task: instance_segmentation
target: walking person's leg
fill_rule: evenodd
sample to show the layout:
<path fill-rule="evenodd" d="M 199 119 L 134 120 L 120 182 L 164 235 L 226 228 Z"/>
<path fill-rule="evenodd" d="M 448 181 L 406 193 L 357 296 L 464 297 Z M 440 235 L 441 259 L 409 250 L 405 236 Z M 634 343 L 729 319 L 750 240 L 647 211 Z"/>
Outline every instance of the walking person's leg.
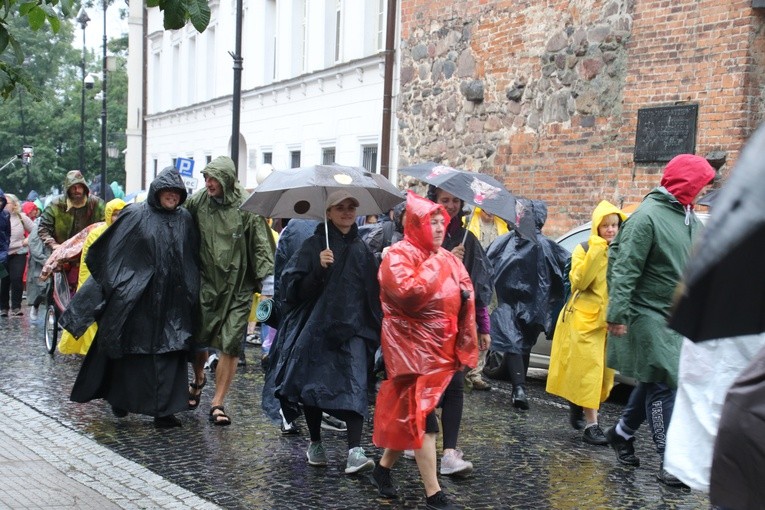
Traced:
<path fill-rule="evenodd" d="M 648 426 L 651 432 L 653 441 L 662 460 L 657 475 L 657 480 L 667 485 L 675 487 L 685 486 L 683 482 L 663 468 L 663 461 L 666 444 L 666 434 L 671 420 L 676 394 L 676 389 L 670 388 L 666 383 L 648 383 L 646 387 L 646 402 L 645 406 Z"/>
<path fill-rule="evenodd" d="M 23 277 L 26 264 L 26 254 L 16 254 L 8 256 L 8 271 L 10 279 L 10 306 L 12 315 L 23 315 L 21 307 L 23 292 Z"/>
<path fill-rule="evenodd" d="M 442 410 L 441 416 L 443 440 L 443 455 L 441 461 L 441 475 L 466 475 L 473 471 L 473 466 L 471 462 L 462 459 L 462 452 L 457 449 L 457 444 L 463 411 L 464 401 L 464 381 L 465 373 L 457 370 L 446 388 L 442 397 L 440 406 Z"/>
<path fill-rule="evenodd" d="M 213 424 L 218 425 L 230 425 L 232 420 L 225 414 L 224 405 L 225 398 L 233 380 L 239 359 L 239 354 L 234 355 L 226 354 L 221 351 L 219 354 L 219 360 L 215 372 L 215 392 L 211 404 L 211 409 L 210 414 Z"/>
<path fill-rule="evenodd" d="M 511 400 L 514 408 L 525 410 L 529 410 L 529 405 L 527 396 L 525 392 L 526 372 L 522 355 L 517 353 L 508 353 L 506 354 L 511 383 L 513 388 Z"/>
<path fill-rule="evenodd" d="M 9 311 L 10 307 L 10 274 L 5 274 L 7 275 L 0 280 L 0 314 L 3 316 L 8 316 Z M 7 265 L 6 270 L 7 272 Z"/>
<path fill-rule="evenodd" d="M 646 419 L 646 383 L 638 383 L 633 390 L 618 422 L 615 426 L 608 429 L 605 432 L 606 439 L 615 451 L 619 462 L 623 464 L 638 467 L 640 464 L 639 458 L 634 455 L 634 435 L 640 426 Z"/>
<path fill-rule="evenodd" d="M 322 410 L 316 407 L 304 405 L 303 412 L 307 428 L 308 428 L 311 442 L 307 451 L 306 455 L 309 465 L 318 467 L 327 465 L 327 459 L 326 452 L 321 440 L 321 428 Z"/>
<path fill-rule="evenodd" d="M 345 411 L 341 413 L 337 413 L 342 420 L 346 422 L 347 432 L 348 456 L 345 471 L 346 474 L 353 474 L 370 470 L 374 467 L 374 461 L 366 456 L 362 447 L 360 446 L 364 420 L 362 415 L 353 411 Z"/>

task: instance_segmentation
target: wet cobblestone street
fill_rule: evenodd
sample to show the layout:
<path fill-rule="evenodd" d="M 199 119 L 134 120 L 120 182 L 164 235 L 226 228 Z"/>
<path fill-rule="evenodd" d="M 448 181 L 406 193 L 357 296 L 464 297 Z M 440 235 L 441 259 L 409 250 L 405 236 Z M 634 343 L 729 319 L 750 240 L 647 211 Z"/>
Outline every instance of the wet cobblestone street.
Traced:
<path fill-rule="evenodd" d="M 207 420 L 214 383 L 211 376 L 198 409 L 178 415 L 184 427 L 157 431 L 150 417 L 132 415 L 118 421 L 103 400 L 81 405 L 67 399 L 81 362 L 81 357 L 47 354 L 43 344 L 42 321 L 31 323 L 27 317 L 0 319 L 0 336 L 5 347 L 1 366 L 0 391 L 19 400 L 51 418 L 220 507 L 235 509 L 366 508 L 424 508 L 424 496 L 415 462 L 402 459 L 392 472 L 400 497 L 395 501 L 380 499 L 366 477 L 349 477 L 343 473 L 347 452 L 344 434 L 323 431 L 330 462 L 328 468 L 312 468 L 306 463 L 307 433 L 286 438 L 259 410 L 263 376 L 259 361 L 259 347 L 247 346 L 247 366 L 239 369 L 225 407 L 233 422 L 231 427 L 215 427 Z M 462 480 L 439 476 L 442 486 L 458 503 L 469 509 L 509 508 L 536 509 L 696 509 L 709 507 L 707 496 L 699 492 L 665 487 L 655 480 L 660 461 L 644 428 L 637 434 L 636 451 L 643 464 L 637 469 L 620 466 L 610 448 L 585 445 L 580 433 L 570 428 L 563 401 L 544 393 L 544 380 L 538 376 L 529 382 L 530 411 L 518 412 L 511 409 L 509 383 L 494 382 L 494 391 L 467 393 L 459 447 L 476 467 L 473 475 Z M 602 410 L 601 426 L 613 424 L 622 405 L 608 402 Z M 371 427 L 367 425 L 362 446 L 377 459 L 381 453 L 371 445 Z"/>

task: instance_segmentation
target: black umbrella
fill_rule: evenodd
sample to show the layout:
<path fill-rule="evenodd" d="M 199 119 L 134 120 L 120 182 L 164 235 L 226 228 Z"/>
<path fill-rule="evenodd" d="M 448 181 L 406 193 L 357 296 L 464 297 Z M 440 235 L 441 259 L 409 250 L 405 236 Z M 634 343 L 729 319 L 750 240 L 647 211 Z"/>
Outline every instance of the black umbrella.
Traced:
<path fill-rule="evenodd" d="M 765 248 L 765 126 L 759 128 L 744 148 L 730 178 L 715 201 L 714 213 L 695 247 L 695 251 L 687 267 L 674 312 L 669 326 L 694 341 L 762 333 L 765 329 L 765 264 L 762 259 Z"/>
<path fill-rule="evenodd" d="M 704 205 L 710 207 L 715 203 L 719 195 L 720 189 L 714 189 L 705 194 L 703 197 L 696 202 L 699 205 Z"/>
<path fill-rule="evenodd" d="M 440 188 L 470 204 L 499 217 L 506 221 L 510 227 L 516 230 L 525 237 L 534 239 L 535 229 L 534 221 L 532 215 L 521 215 L 520 220 L 516 206 L 516 197 L 504 187 L 504 185 L 489 175 L 461 170 L 433 162 L 428 162 L 401 168 L 399 172 Z"/>

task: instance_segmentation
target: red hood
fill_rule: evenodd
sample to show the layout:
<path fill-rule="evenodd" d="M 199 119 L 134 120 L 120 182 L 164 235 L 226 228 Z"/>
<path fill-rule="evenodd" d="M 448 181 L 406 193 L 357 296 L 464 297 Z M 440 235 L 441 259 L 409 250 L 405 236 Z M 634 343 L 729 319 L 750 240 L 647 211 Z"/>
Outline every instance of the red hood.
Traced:
<path fill-rule="evenodd" d="M 705 158 L 689 154 L 681 154 L 672 159 L 665 167 L 661 183 L 684 207 L 691 204 L 702 189 L 715 178 L 715 171 Z"/>
<path fill-rule="evenodd" d="M 430 222 L 431 215 L 438 210 L 443 214 L 444 218 L 449 218 L 447 211 L 442 205 L 437 204 L 410 191 L 407 192 L 406 213 L 404 227 L 404 238 L 411 243 L 429 253 L 435 250 Z"/>

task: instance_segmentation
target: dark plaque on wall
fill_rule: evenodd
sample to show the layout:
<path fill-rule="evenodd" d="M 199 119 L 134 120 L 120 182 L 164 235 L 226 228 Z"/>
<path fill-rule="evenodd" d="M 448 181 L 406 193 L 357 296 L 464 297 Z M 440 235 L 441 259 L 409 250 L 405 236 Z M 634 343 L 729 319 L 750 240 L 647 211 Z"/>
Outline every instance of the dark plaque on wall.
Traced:
<path fill-rule="evenodd" d="M 679 105 L 645 108 L 638 109 L 638 116 L 634 156 L 634 162 L 667 162 L 677 155 L 686 153 L 692 155 L 695 151 L 696 134 L 698 111 L 698 104 Z"/>

